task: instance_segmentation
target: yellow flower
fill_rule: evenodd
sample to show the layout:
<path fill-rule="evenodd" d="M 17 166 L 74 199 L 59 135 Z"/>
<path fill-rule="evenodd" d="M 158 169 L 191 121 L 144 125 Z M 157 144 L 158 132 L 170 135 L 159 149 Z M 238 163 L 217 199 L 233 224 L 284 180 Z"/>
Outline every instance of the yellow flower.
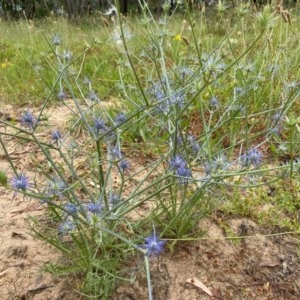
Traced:
<path fill-rule="evenodd" d="M 177 41 L 181 41 L 182 39 L 181 35 L 180 34 L 176 34 L 178 35 L 175 35 L 174 40 Z"/>
<path fill-rule="evenodd" d="M 5 68 L 9 66 L 10 66 L 14 65 L 9 62 L 4 62 L 0 64 L 0 67 L 4 69 Z"/>

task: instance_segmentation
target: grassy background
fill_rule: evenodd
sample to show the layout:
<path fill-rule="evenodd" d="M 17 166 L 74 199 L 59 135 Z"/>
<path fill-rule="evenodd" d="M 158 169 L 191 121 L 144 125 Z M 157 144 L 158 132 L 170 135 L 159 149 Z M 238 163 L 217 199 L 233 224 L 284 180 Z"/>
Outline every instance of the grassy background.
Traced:
<path fill-rule="evenodd" d="M 93 79 L 95 87 L 101 94 L 105 94 L 118 83 L 119 75 L 117 70 L 120 59 L 120 54 L 116 49 L 111 37 L 113 24 L 106 28 L 101 19 L 86 21 L 81 24 L 71 24 L 63 19 L 48 19 L 41 21 L 1 22 L 0 61 L 0 75 L 2 79 L 0 90 L 1 103 L 14 103 L 22 105 L 29 103 L 37 104 L 42 103 L 48 91 L 45 91 L 45 81 L 51 86 L 54 75 L 48 67 L 47 62 L 52 55 L 45 38 L 51 39 L 52 34 L 58 33 L 63 41 L 63 48 L 72 50 L 73 58 L 92 45 L 86 56 L 80 57 L 76 63 L 84 65 L 81 73 Z M 171 66 L 187 63 L 190 56 L 195 54 L 194 38 L 199 50 L 208 54 L 223 41 L 226 45 L 219 54 L 228 58 L 228 62 L 232 61 L 251 45 L 255 36 L 261 31 L 261 22 L 252 8 L 243 6 L 233 11 L 217 12 L 193 15 L 194 37 L 190 28 L 191 24 L 180 15 L 175 15 L 168 23 L 169 32 L 171 36 L 167 51 L 167 60 Z M 299 58 L 297 54 L 299 47 L 299 19 L 296 11 L 292 11 L 291 15 L 292 25 L 287 25 L 279 13 L 274 15 L 272 27 L 259 42 L 241 62 L 245 66 L 249 61 L 249 67 L 255 67 L 255 74 L 249 72 L 249 76 L 264 74 L 265 70 L 274 66 L 279 68 L 276 78 L 270 78 L 270 82 L 265 82 L 270 88 L 275 89 L 275 98 L 280 95 L 280 82 L 287 82 L 296 81 L 299 76 Z M 135 37 L 135 41 L 131 43 L 131 49 L 138 56 L 143 50 L 141 45 L 148 32 L 140 19 L 128 19 L 128 24 Z M 136 70 L 142 74 L 150 71 L 153 67 L 152 63 L 137 56 L 135 64 Z M 36 64 L 44 69 L 43 78 L 37 76 L 33 68 Z M 182 33 L 183 39 L 179 42 L 171 38 Z"/>

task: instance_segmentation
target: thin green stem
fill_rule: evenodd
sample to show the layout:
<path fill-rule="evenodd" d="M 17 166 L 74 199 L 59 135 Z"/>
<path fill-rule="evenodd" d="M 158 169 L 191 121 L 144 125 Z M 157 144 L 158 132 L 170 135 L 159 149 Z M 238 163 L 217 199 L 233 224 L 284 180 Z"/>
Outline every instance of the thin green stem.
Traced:
<path fill-rule="evenodd" d="M 103 167 L 103 163 L 101 145 L 101 141 L 102 140 L 98 139 L 96 141 L 97 154 L 98 158 L 98 164 L 97 162 L 98 167 L 99 185 L 99 189 L 100 195 L 103 195 L 104 204 L 105 204 L 106 211 L 109 211 L 109 205 L 108 200 L 105 189 L 105 179 Z"/>

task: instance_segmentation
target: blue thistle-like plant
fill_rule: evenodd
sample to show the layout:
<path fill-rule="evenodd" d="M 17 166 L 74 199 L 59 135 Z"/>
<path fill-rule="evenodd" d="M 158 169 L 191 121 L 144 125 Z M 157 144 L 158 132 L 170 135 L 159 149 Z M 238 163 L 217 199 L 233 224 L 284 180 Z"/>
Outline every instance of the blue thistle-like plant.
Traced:
<path fill-rule="evenodd" d="M 63 101 L 67 99 L 67 95 L 66 94 L 63 90 L 64 89 L 60 89 L 60 90 L 57 95 L 57 98 L 61 101 Z"/>
<path fill-rule="evenodd" d="M 75 204 L 68 202 L 70 203 L 66 203 L 64 209 L 65 207 L 65 209 L 69 215 L 76 215 L 79 209 L 78 208 Z"/>
<path fill-rule="evenodd" d="M 56 144 L 58 145 L 62 138 L 62 134 L 60 130 L 58 129 L 56 129 L 52 131 L 51 134 L 51 141 L 52 141 Z"/>
<path fill-rule="evenodd" d="M 166 242 L 167 241 L 159 240 L 159 237 L 154 233 L 152 233 L 149 237 L 145 238 L 145 244 L 142 245 L 142 246 L 146 251 L 147 249 L 147 255 L 150 256 L 154 256 L 158 255 L 164 250 L 164 246 Z"/>
<path fill-rule="evenodd" d="M 113 160 L 117 160 L 121 158 L 122 156 L 121 150 L 119 144 L 117 143 L 114 145 L 108 145 L 108 154 L 109 158 Z"/>
<path fill-rule="evenodd" d="M 191 170 L 187 167 L 187 163 L 185 161 L 181 156 L 177 155 L 174 156 L 174 157 L 170 159 L 169 163 L 170 167 L 170 170 L 172 170 L 176 173 L 174 174 L 179 177 L 178 180 L 180 184 L 187 184 L 190 180 L 192 176 Z"/>
<path fill-rule="evenodd" d="M 73 221 L 69 220 L 68 220 L 64 222 L 59 226 L 58 230 L 61 235 L 67 235 L 69 234 L 76 229 L 76 226 Z"/>
<path fill-rule="evenodd" d="M 21 121 L 20 119 L 22 125 L 31 129 L 33 129 L 37 121 L 33 114 L 28 110 L 26 111 L 25 111 L 21 117 Z"/>
<path fill-rule="evenodd" d="M 177 91 L 173 93 L 170 98 L 169 103 L 170 106 L 174 105 L 178 105 L 179 107 L 183 107 L 185 100 L 185 96 L 183 92 L 181 92 Z"/>
<path fill-rule="evenodd" d="M 112 207 L 113 207 L 118 204 L 121 200 L 119 195 L 118 194 L 114 192 L 110 192 L 108 196 L 108 198 Z"/>
<path fill-rule="evenodd" d="M 178 178 L 179 183 L 182 184 L 188 184 L 188 183 L 192 177 L 192 173 L 190 169 L 189 169 L 184 166 L 181 167 L 177 169 L 175 174 L 181 178 Z"/>
<path fill-rule="evenodd" d="M 48 188 L 47 189 L 47 194 L 51 196 L 55 196 L 61 198 L 63 195 L 65 191 L 67 186 L 66 185 L 60 178 L 54 177 L 53 177 L 49 184 Z"/>
<path fill-rule="evenodd" d="M 116 116 L 115 120 L 114 120 L 116 125 L 119 125 L 125 122 L 126 122 L 127 118 L 125 113 L 120 113 Z"/>
<path fill-rule="evenodd" d="M 90 91 L 89 95 L 86 97 L 92 101 L 96 102 L 100 101 L 99 97 L 97 95 L 94 91 Z"/>
<path fill-rule="evenodd" d="M 261 165 L 263 159 L 263 155 L 261 151 L 260 151 L 256 148 L 251 148 L 253 149 L 249 149 L 245 154 L 241 155 L 240 160 L 241 164 L 243 167 L 247 167 L 251 165 L 257 167 Z"/>
<path fill-rule="evenodd" d="M 169 160 L 170 170 L 175 170 L 175 171 L 180 168 L 184 168 L 186 167 L 186 163 L 182 157 L 178 155 L 176 155 Z"/>
<path fill-rule="evenodd" d="M 106 126 L 104 121 L 101 117 L 97 117 L 93 119 L 94 124 L 93 126 L 95 131 L 98 136 L 100 132 L 104 132 L 107 131 L 107 126 Z"/>
<path fill-rule="evenodd" d="M 200 144 L 196 141 L 194 136 L 193 135 L 189 135 L 187 138 L 187 140 L 195 155 L 196 155 L 200 152 L 201 148 Z"/>
<path fill-rule="evenodd" d="M 101 203 L 97 203 L 91 202 L 92 203 L 87 203 L 86 205 L 87 211 L 93 214 L 98 214 L 102 211 L 102 207 Z"/>
<path fill-rule="evenodd" d="M 18 190 L 24 192 L 30 188 L 29 177 L 27 177 L 23 172 L 14 176 L 11 182 L 11 187 L 16 190 Z"/>
<path fill-rule="evenodd" d="M 71 61 L 72 57 L 72 52 L 71 52 L 68 50 L 64 50 L 63 54 L 63 58 L 67 61 Z"/>
<path fill-rule="evenodd" d="M 193 75 L 193 71 L 188 67 L 184 66 L 181 66 L 177 68 L 177 71 L 179 75 L 182 78 L 180 79 L 186 80 L 184 79 L 188 76 L 192 76 Z"/>
<path fill-rule="evenodd" d="M 210 161 L 205 163 L 204 164 L 206 176 L 210 176 L 212 174 L 216 174 L 219 172 L 225 171 L 229 168 L 230 164 L 227 160 L 226 156 L 224 154 L 220 154 L 216 156 Z"/>
<path fill-rule="evenodd" d="M 52 36 L 52 40 L 51 41 L 53 45 L 58 46 L 62 43 L 61 42 L 60 38 L 58 34 L 53 34 Z"/>
<path fill-rule="evenodd" d="M 219 101 L 217 97 L 215 96 L 213 96 L 210 101 L 210 107 L 214 109 L 217 109 L 219 106 Z"/>
<path fill-rule="evenodd" d="M 125 172 L 129 170 L 130 166 L 129 162 L 127 160 L 123 159 L 118 163 L 118 165 L 122 172 Z"/>

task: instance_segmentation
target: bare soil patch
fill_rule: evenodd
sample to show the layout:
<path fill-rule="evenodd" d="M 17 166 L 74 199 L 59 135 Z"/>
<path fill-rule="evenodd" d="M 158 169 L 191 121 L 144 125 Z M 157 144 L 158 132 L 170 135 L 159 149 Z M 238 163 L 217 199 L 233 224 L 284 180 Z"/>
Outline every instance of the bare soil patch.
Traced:
<path fill-rule="evenodd" d="M 296 237 L 285 235 L 278 235 L 264 236 L 273 232 L 271 228 L 263 228 L 258 226 L 250 220 L 243 218 L 226 220 L 226 224 L 236 236 L 249 236 L 241 239 L 226 239 L 224 232 L 218 224 L 209 220 L 204 220 L 201 225 L 201 230 L 206 230 L 208 239 L 191 243 L 179 242 L 173 253 L 167 253 L 158 259 L 152 260 L 152 276 L 155 299 L 159 300 L 168 299 L 176 300 L 185 299 L 198 300 L 211 299 L 230 299 L 241 300 L 250 299 L 269 300 L 300 299 L 300 281 L 299 276 L 300 270 L 299 241 Z M 140 274 L 137 281 L 131 286 L 117 288 L 117 295 L 114 299 L 122 300 L 137 299 L 147 299 L 145 286 L 146 278 L 144 274 Z M 192 278 L 199 281 L 207 287 L 213 296 L 210 296 L 201 289 L 187 282 Z"/>

